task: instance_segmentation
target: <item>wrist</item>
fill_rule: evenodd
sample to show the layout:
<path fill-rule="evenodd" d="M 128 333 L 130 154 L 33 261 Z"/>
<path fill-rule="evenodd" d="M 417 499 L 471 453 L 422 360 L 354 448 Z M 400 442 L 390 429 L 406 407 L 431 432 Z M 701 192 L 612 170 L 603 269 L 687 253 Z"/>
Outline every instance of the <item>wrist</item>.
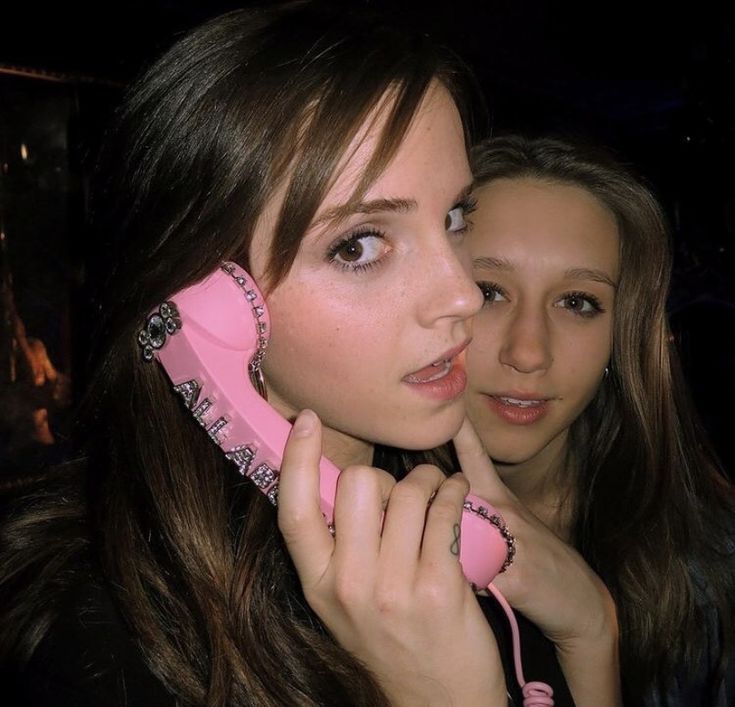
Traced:
<path fill-rule="evenodd" d="M 619 661 L 617 624 L 604 631 L 600 631 L 595 638 L 587 636 L 574 639 L 564 644 L 557 645 L 556 650 L 559 663 L 577 707 L 620 707 L 622 703 Z"/>

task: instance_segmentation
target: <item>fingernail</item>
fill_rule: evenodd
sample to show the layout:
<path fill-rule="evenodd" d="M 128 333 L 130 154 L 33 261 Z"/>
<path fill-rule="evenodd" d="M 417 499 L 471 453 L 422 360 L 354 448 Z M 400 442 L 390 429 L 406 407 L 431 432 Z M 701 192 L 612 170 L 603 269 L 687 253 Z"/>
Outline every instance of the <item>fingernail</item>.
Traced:
<path fill-rule="evenodd" d="M 316 418 L 315 414 L 312 411 L 307 409 L 302 411 L 295 420 L 293 427 L 294 436 L 299 437 L 306 437 L 312 434 L 315 428 Z"/>

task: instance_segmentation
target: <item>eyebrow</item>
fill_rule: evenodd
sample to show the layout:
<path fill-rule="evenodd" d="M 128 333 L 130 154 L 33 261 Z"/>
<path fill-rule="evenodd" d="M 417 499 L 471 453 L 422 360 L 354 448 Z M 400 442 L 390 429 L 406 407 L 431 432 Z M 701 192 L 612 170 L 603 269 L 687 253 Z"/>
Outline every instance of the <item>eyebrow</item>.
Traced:
<path fill-rule="evenodd" d="M 574 280 L 589 280 L 598 282 L 608 285 L 614 289 L 617 289 L 617 284 L 604 270 L 593 268 L 572 267 L 567 269 L 564 274 L 565 279 Z M 503 258 L 487 257 L 479 257 L 472 260 L 473 267 L 482 269 L 509 272 L 515 270 L 514 266 L 510 261 Z"/>
<path fill-rule="evenodd" d="M 418 202 L 414 199 L 394 198 L 396 199 L 377 199 L 368 201 L 350 202 L 336 206 L 328 210 L 313 222 L 312 226 L 319 226 L 330 223 L 338 223 L 355 214 L 371 214 L 387 212 L 391 213 L 407 213 L 418 209 Z M 475 183 L 470 183 L 462 188 L 453 203 L 457 204 L 466 199 L 473 190 Z"/>
<path fill-rule="evenodd" d="M 417 202 L 413 199 L 398 199 L 377 199 L 368 201 L 350 202 L 332 208 L 328 210 L 313 223 L 313 226 L 318 226 L 330 223 L 340 222 L 355 214 L 371 214 L 383 212 L 404 213 L 417 209 Z"/>
<path fill-rule="evenodd" d="M 565 278 L 573 280 L 591 280 L 606 284 L 615 289 L 617 288 L 617 283 L 613 281 L 611 277 L 603 270 L 591 268 L 570 268 L 565 273 Z"/>

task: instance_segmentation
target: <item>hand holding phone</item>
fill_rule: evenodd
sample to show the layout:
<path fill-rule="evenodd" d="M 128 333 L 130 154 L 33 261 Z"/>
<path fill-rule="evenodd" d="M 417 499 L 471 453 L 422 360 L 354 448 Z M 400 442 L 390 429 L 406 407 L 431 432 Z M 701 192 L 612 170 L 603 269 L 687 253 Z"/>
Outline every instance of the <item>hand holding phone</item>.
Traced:
<path fill-rule="evenodd" d="M 290 425 L 257 391 L 261 365 L 270 333 L 270 320 L 264 298 L 250 275 L 234 263 L 225 263 L 222 267 L 200 282 L 177 293 L 151 316 L 141 338 L 148 340 L 151 354 L 160 361 L 187 407 L 243 475 L 249 478 L 273 503 L 277 505 L 279 468 Z M 460 561 L 467 579 L 478 587 L 485 587 L 509 560 L 513 545 L 500 516 L 482 499 L 468 494 L 461 526 Z M 335 495 L 339 469 L 323 456 L 320 463 L 321 508 L 327 523 L 333 528 Z"/>
<path fill-rule="evenodd" d="M 270 319 L 264 298 L 250 275 L 234 263 L 224 263 L 222 267 L 201 281 L 176 293 L 149 316 L 138 337 L 145 359 L 159 361 L 194 417 L 242 474 L 248 478 L 277 506 L 278 500 L 279 476 L 284 449 L 292 426 L 266 401 L 260 366 L 265 354 L 270 333 Z M 522 674 L 515 622 L 511 609 L 491 584 L 495 576 L 509 565 L 515 551 L 514 541 L 497 511 L 481 498 L 468 493 L 464 499 L 460 531 L 457 535 L 460 563 L 466 578 L 474 587 L 491 589 L 503 606 L 513 627 L 516 650 L 516 671 L 528 705 L 553 705 L 548 686 L 525 682 Z M 340 469 L 322 456 L 319 462 L 320 509 L 328 528 L 334 533 L 335 500 Z"/>
<path fill-rule="evenodd" d="M 446 476 L 437 468 L 426 464 L 415 468 L 399 482 L 384 470 L 356 465 L 342 470 L 335 507 L 337 532 L 333 538 L 326 529 L 319 507 L 319 459 L 322 427 L 314 414 L 305 410 L 297 419 L 284 453 L 278 513 L 279 525 L 300 580 L 305 599 L 339 643 L 369 667 L 394 705 L 445 704 L 494 706 L 507 704 L 497 644 L 452 551 L 468 485 L 461 475 Z"/>

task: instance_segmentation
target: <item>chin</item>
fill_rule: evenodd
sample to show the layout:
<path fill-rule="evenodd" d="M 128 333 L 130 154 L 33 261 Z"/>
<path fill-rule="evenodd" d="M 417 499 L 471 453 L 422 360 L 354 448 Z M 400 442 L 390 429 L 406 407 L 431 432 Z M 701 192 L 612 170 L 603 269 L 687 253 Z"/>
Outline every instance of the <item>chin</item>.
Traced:
<path fill-rule="evenodd" d="M 389 435 L 387 440 L 382 443 L 389 446 L 412 451 L 430 450 L 449 442 L 458 432 L 464 420 L 464 413 L 461 411 L 455 415 L 448 415 L 440 419 L 429 419 L 408 429 L 404 422 L 396 428 L 402 431 L 400 435 Z"/>
<path fill-rule="evenodd" d="M 498 445 L 497 441 L 493 444 L 487 444 L 483 443 L 488 454 L 494 464 L 505 465 L 511 466 L 525 463 L 536 456 L 542 448 L 530 448 L 526 445 L 520 448 L 513 445 Z"/>

